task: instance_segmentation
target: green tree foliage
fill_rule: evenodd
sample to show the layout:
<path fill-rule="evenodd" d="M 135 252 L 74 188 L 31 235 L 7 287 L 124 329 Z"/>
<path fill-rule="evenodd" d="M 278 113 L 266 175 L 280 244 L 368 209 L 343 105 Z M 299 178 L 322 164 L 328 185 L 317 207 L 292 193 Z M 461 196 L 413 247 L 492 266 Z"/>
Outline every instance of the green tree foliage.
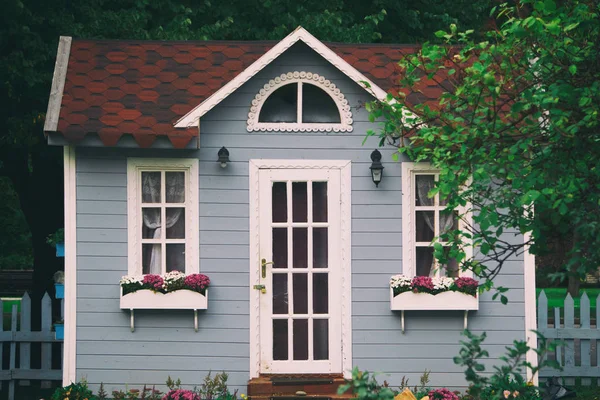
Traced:
<path fill-rule="evenodd" d="M 406 71 L 402 84 L 415 87 L 422 79 L 436 80 L 448 91 L 432 104 L 410 105 L 401 98 L 396 102 L 371 104 L 372 118 L 384 118 L 380 134 L 382 142 L 396 143 L 400 152 L 417 161 L 428 161 L 441 170 L 439 182 L 434 191 L 450 200 L 449 207 L 468 206 L 473 210 L 473 224 L 459 231 L 448 232 L 442 235 L 453 243 L 449 252 L 436 245 L 436 257 L 443 262 L 449 257 L 459 258 L 462 266 L 487 279 L 487 288 L 508 258 L 522 253 L 525 245 L 530 245 L 533 254 L 544 254 L 549 240 L 557 237 L 571 245 L 560 275 L 576 282 L 588 271 L 594 271 L 600 264 L 600 136 L 599 132 L 600 78 L 599 46 L 600 40 L 599 2 L 592 0 L 523 0 L 516 6 L 502 5 L 493 11 L 500 27 L 489 32 L 483 40 L 471 39 L 473 31 L 462 32 L 452 25 L 449 32 L 437 31 L 437 36 L 445 41 L 444 45 L 425 44 L 418 55 L 406 57 L 400 64 Z M 484 258 L 478 261 L 465 259 L 463 248 L 470 239 Z M 517 240 L 506 240 L 502 233 L 531 233 L 531 240 L 524 244 Z"/>
<path fill-rule="evenodd" d="M 53 255 L 53 249 L 45 243 L 45 238 L 63 225 L 62 172 L 61 149 L 47 146 L 42 132 L 59 35 L 105 39 L 216 40 L 279 40 L 301 24 L 322 40 L 354 42 L 410 42 L 431 39 L 435 31 L 451 23 L 479 26 L 485 25 L 488 4 L 486 0 L 421 1 L 417 3 L 406 0 L 377 0 L 370 2 L 354 0 L 232 0 L 228 1 L 154 0 L 56 0 L 4 0 L 0 20 L 0 120 L 3 128 L 0 134 L 0 175 L 10 179 L 29 229 L 35 257 L 34 291 L 38 295 L 51 288 L 51 275 L 62 266 Z M 1 235 L 9 237 L 23 231 L 22 226 L 13 231 L 4 229 Z"/>

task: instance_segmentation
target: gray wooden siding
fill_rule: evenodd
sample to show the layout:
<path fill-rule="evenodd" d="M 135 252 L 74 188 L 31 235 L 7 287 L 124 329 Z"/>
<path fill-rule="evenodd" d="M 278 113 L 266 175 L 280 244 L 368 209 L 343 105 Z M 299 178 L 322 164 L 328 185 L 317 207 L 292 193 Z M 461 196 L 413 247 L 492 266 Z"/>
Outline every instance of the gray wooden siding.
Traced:
<path fill-rule="evenodd" d="M 304 46 L 295 46 L 206 115 L 203 119 L 199 150 L 146 150 L 122 148 L 79 148 L 77 152 L 77 266 L 78 270 L 77 331 L 77 376 L 86 378 L 94 388 L 102 381 L 108 389 L 143 384 L 163 384 L 168 375 L 181 378 L 186 385 L 198 385 L 209 370 L 230 372 L 230 384 L 244 393 L 249 374 L 249 281 L 248 160 L 254 158 L 325 159 L 352 160 L 352 286 L 353 366 L 388 373 L 387 381 L 396 386 L 404 375 L 414 384 L 425 369 L 431 371 L 432 386 L 464 387 L 463 373 L 451 361 L 458 352 L 463 320 L 460 312 L 406 312 L 406 334 L 400 332 L 400 315 L 390 312 L 388 284 L 390 276 L 402 272 L 401 191 L 401 165 L 391 160 L 391 149 L 382 150 L 385 168 L 383 181 L 377 189 L 372 182 L 369 171 L 371 151 L 377 146 L 377 140 L 372 138 L 362 145 L 364 134 L 372 126 L 362 104 L 371 99 L 365 91 Z M 126 157 L 197 157 L 200 161 L 199 175 L 200 223 L 200 269 L 213 280 L 208 310 L 200 313 L 200 332 L 194 333 L 191 312 L 137 312 L 135 333 L 130 333 L 128 313 L 119 309 L 119 278 L 127 273 Z M 342 91 L 353 107 L 355 129 L 350 133 L 267 133 L 246 131 L 246 120 L 250 102 L 261 86 L 274 76 L 294 70 L 316 72 L 333 81 Z M 469 327 L 476 332 L 487 331 L 491 359 L 496 361 L 513 339 L 524 339 L 524 314 L 522 261 L 512 260 L 498 282 L 510 288 L 510 302 L 506 307 L 484 294 L 479 311 L 470 313 Z M 222 145 L 229 149 L 231 162 L 225 170 L 216 163 L 217 152 Z"/>

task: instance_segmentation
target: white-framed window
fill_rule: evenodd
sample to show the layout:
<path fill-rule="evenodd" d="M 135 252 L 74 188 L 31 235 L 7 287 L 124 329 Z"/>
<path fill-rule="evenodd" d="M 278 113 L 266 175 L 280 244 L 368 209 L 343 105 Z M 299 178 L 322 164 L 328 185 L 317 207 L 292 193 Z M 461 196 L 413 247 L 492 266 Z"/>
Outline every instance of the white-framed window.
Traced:
<path fill-rule="evenodd" d="M 440 238 L 440 234 L 462 228 L 466 217 L 459 218 L 463 210 L 446 211 L 446 201 L 437 194 L 429 198 L 428 194 L 438 180 L 440 172 L 427 163 L 416 163 L 404 162 L 402 166 L 402 194 L 403 242 L 403 275 L 410 276 L 470 276 L 469 272 L 461 272 L 456 260 L 450 259 L 446 265 L 440 265 L 434 257 L 434 244 L 438 242 L 444 244 Z M 467 257 L 471 256 L 470 246 L 467 250 Z"/>
<path fill-rule="evenodd" d="M 128 218 L 128 275 L 163 274 L 176 270 L 187 274 L 199 272 L 198 179 L 198 159 L 163 159 L 129 158 L 127 172 Z"/>
<path fill-rule="evenodd" d="M 247 128 L 248 132 L 257 131 L 279 131 L 296 132 L 300 131 L 315 132 L 319 131 L 332 132 L 352 132 L 352 115 L 348 101 L 334 83 L 315 73 L 295 71 L 280 75 L 269 81 L 254 98 L 248 115 Z"/>

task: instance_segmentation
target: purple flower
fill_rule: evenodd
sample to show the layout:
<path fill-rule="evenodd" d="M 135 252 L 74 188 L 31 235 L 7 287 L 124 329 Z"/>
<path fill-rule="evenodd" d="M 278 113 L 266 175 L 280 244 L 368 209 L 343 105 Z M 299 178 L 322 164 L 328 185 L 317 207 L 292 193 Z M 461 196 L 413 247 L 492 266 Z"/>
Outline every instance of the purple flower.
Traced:
<path fill-rule="evenodd" d="M 428 394 L 429 398 L 432 400 L 459 400 L 459 398 L 456 394 L 445 388 L 439 388 L 441 389 L 437 389 L 431 390 Z"/>
<path fill-rule="evenodd" d="M 142 283 L 144 286 L 154 290 L 162 290 L 164 285 L 164 281 L 162 277 L 159 275 L 151 274 L 149 274 L 144 276 Z"/>
<path fill-rule="evenodd" d="M 428 293 L 434 290 L 434 285 L 431 277 L 425 276 L 417 276 L 412 279 L 411 285 L 413 289 L 413 291 L 417 293 L 419 292 L 423 292 Z"/>
<path fill-rule="evenodd" d="M 455 284 L 458 291 L 475 296 L 479 285 L 477 280 L 467 277 L 460 277 L 455 280 L 454 284 Z"/>
<path fill-rule="evenodd" d="M 206 288 L 210 285 L 210 279 L 206 275 L 202 274 L 192 274 L 185 277 L 184 283 L 184 287 L 187 289 L 203 293 Z"/>
<path fill-rule="evenodd" d="M 175 389 L 177 390 L 172 390 L 167 393 L 162 399 L 163 400 L 201 400 L 199 396 L 193 392 L 189 390 L 181 389 Z"/>

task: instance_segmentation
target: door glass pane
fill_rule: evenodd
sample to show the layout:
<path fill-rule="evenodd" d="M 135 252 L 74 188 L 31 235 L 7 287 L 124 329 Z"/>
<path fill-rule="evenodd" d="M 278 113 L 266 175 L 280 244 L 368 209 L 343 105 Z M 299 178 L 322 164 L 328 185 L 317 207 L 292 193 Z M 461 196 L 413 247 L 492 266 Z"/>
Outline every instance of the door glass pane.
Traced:
<path fill-rule="evenodd" d="M 434 188 L 434 175 L 415 175 L 415 194 L 416 192 L 415 201 L 415 206 L 434 206 L 434 198 L 429 198 L 428 195 L 429 191 Z"/>
<path fill-rule="evenodd" d="M 161 265 L 161 244 L 142 244 L 142 274 L 162 274 Z"/>
<path fill-rule="evenodd" d="M 166 239 L 185 239 L 185 208 L 166 208 Z"/>
<path fill-rule="evenodd" d="M 314 319 L 313 322 L 313 356 L 314 360 L 328 360 L 328 319 Z"/>
<path fill-rule="evenodd" d="M 288 360 L 288 319 L 274 319 L 273 322 L 273 360 Z"/>
<path fill-rule="evenodd" d="M 157 229 L 161 227 L 161 208 L 143 208 L 142 211 L 143 222 L 142 227 L 142 238 L 147 239 L 159 239 L 161 236 L 161 230 Z"/>
<path fill-rule="evenodd" d="M 432 266 L 434 260 L 433 255 L 433 247 L 416 247 L 416 268 L 417 276 L 430 276 L 432 272 L 433 267 Z"/>
<path fill-rule="evenodd" d="M 185 244 L 166 244 L 166 272 L 176 271 L 185 272 Z"/>
<path fill-rule="evenodd" d="M 165 172 L 166 190 L 166 203 L 185 203 L 185 172 Z"/>
<path fill-rule="evenodd" d="M 294 273 L 293 276 L 293 293 L 294 305 L 293 303 L 294 314 L 308 314 L 308 293 L 307 295 L 308 285 L 307 274 L 303 273 L 302 274 Z"/>
<path fill-rule="evenodd" d="M 293 268 L 308 268 L 307 260 L 308 262 L 307 233 L 307 228 L 293 228 Z"/>
<path fill-rule="evenodd" d="M 308 319 L 294 319 L 293 322 L 293 351 L 294 349 L 293 358 L 295 360 L 308 360 Z"/>
<path fill-rule="evenodd" d="M 288 314 L 288 277 L 287 273 L 280 274 L 273 274 L 272 278 L 273 306 L 273 314 Z"/>
<path fill-rule="evenodd" d="M 286 182 L 273 182 L 272 191 L 272 222 L 287 222 L 287 207 L 286 186 Z"/>
<path fill-rule="evenodd" d="M 293 218 L 293 222 L 307 222 L 307 182 L 292 182 L 292 202 Z"/>
<path fill-rule="evenodd" d="M 421 242 L 430 242 L 434 237 L 434 211 L 416 211 L 416 241 Z"/>
<path fill-rule="evenodd" d="M 273 235 L 272 239 L 273 251 L 273 268 L 287 268 L 288 260 L 287 228 L 273 228 Z"/>
<path fill-rule="evenodd" d="M 161 203 L 161 172 L 141 172 L 142 184 L 142 203 Z"/>
<path fill-rule="evenodd" d="M 313 276 L 313 312 L 316 314 L 324 314 L 328 313 L 328 273 L 314 273 Z"/>
<path fill-rule="evenodd" d="M 313 268 L 328 268 L 328 228 L 324 227 L 322 228 L 313 228 Z"/>
<path fill-rule="evenodd" d="M 327 182 L 313 182 L 313 191 L 312 195 L 313 197 L 312 201 L 313 209 L 313 222 L 327 222 Z"/>

